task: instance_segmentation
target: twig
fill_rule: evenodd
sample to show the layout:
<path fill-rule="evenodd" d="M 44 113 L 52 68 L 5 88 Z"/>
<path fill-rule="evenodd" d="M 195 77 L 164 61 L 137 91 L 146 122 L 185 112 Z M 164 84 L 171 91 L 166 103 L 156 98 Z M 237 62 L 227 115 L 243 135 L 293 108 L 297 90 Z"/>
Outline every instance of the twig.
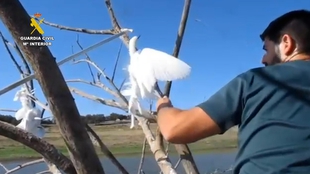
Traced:
<path fill-rule="evenodd" d="M 35 174 L 50 174 L 50 171 L 48 170 L 44 170 L 46 171 L 42 171 Z"/>
<path fill-rule="evenodd" d="M 41 114 L 41 116 L 39 117 L 43 118 L 44 114 L 46 110 L 47 109 L 43 108 Z M 45 106 L 48 107 L 48 103 L 46 103 Z"/>
<path fill-rule="evenodd" d="M 111 81 L 114 82 L 115 75 L 118 63 L 120 56 L 120 55 L 122 48 L 122 44 L 123 46 L 122 42 L 120 45 L 116 59 L 116 61 L 114 67 L 112 76 Z"/>
<path fill-rule="evenodd" d="M 176 170 L 179 165 L 182 159 L 180 157 L 174 167 Z"/>
<path fill-rule="evenodd" d="M 141 174 L 142 172 L 141 173 L 144 161 L 145 152 L 147 140 L 146 137 L 143 142 L 142 152 L 139 166 L 137 173 L 137 174 Z"/>
<path fill-rule="evenodd" d="M 25 74 L 24 73 L 21 67 L 16 60 L 12 53 L 8 47 L 7 43 L 9 42 L 4 38 L 4 37 L 2 33 L 0 31 L 0 35 L 2 39 L 2 40 L 7 52 L 8 52 L 9 55 L 14 64 L 21 75 Z"/>
<path fill-rule="evenodd" d="M 91 68 L 88 62 L 87 64 L 88 68 L 92 77 L 94 84 L 95 82 L 95 78 Z M 77 35 L 77 40 L 76 41 L 81 50 L 83 50 L 83 48 L 79 42 L 79 35 Z M 86 53 L 85 52 L 86 58 L 86 59 L 91 60 L 88 54 Z"/>
<path fill-rule="evenodd" d="M 10 170 L 8 169 L 7 169 L 1 162 L 0 165 L 6 172 Z"/>
<path fill-rule="evenodd" d="M 29 166 L 44 162 L 44 159 L 39 159 L 37 160 L 36 160 L 24 163 L 24 164 L 19 165 L 16 167 L 12 169 L 7 171 L 5 174 L 10 174 L 16 172 L 16 171 Z"/>
<path fill-rule="evenodd" d="M 9 109 L 0 109 L 0 111 L 7 112 L 17 112 L 17 110 Z"/>
<path fill-rule="evenodd" d="M 126 81 L 126 78 L 124 78 L 119 88 L 117 89 L 120 91 L 121 91 Z"/>

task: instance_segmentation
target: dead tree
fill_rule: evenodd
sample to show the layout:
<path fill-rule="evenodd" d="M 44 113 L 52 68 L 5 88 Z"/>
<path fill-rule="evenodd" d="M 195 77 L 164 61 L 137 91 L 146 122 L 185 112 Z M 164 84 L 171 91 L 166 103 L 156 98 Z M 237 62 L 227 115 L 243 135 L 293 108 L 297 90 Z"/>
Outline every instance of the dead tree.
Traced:
<path fill-rule="evenodd" d="M 80 174 L 104 174 L 103 168 L 97 156 L 94 148 L 80 118 L 80 115 L 76 106 L 74 100 L 58 66 L 57 65 L 54 57 L 46 46 L 38 47 L 23 46 L 23 41 L 19 39 L 22 36 L 29 36 L 32 30 L 31 26 L 29 25 L 30 17 L 26 11 L 18 0 L 4 0 L 0 2 L 0 15 L 1 19 L 8 29 L 33 69 L 37 79 L 41 87 L 50 107 L 60 129 L 60 132 L 64 140 L 67 145 L 70 156 L 77 173 Z M 34 36 L 42 37 L 39 33 L 35 32 Z"/>
<path fill-rule="evenodd" d="M 18 1 L 15 0 L 12 2 L 3 1 L 0 5 L 0 10 L 2 19 L 9 29 L 20 47 L 26 58 L 32 66 L 39 82 L 48 101 L 49 106 L 55 116 L 56 120 L 59 125 L 62 135 L 68 145 L 68 149 L 71 153 L 71 158 L 75 167 L 79 166 L 81 168 L 85 166 L 86 170 L 76 171 L 84 173 L 92 170 L 87 167 L 88 163 L 82 164 L 83 160 L 81 157 L 85 155 L 83 151 L 77 152 L 80 147 L 93 146 L 84 140 L 83 146 L 75 144 L 81 139 L 69 136 L 85 133 L 85 129 L 74 132 L 77 128 L 71 125 L 72 118 L 76 121 L 75 125 L 81 124 L 80 119 L 75 119 L 79 115 L 71 95 L 67 94 L 68 88 L 63 82 L 63 78 L 58 68 L 53 69 L 52 73 L 43 69 L 47 63 L 55 65 L 55 61 L 49 51 L 46 47 L 34 48 L 23 47 L 22 43 L 19 39 L 19 36 L 26 36 L 30 31 L 29 22 L 30 18 Z M 156 132 L 156 136 L 154 136 L 150 129 L 146 119 L 139 117 L 138 120 L 146 137 L 146 142 L 148 142 L 158 164 L 161 170 L 164 174 L 175 173 L 175 168 L 181 163 L 187 173 L 195 174 L 199 173 L 191 153 L 187 145 L 175 145 L 176 149 L 180 156 L 180 159 L 177 164 L 173 166 L 164 147 L 163 139 L 159 131 Z M 113 100 L 107 100 L 86 93 L 74 88 L 70 88 L 71 92 L 76 93 L 82 96 L 109 106 L 115 107 L 127 111 L 128 100 L 120 94 L 119 90 L 113 82 L 114 76 L 114 72 L 112 78 L 108 77 L 101 68 L 91 61 L 87 54 L 87 59 L 78 61 L 75 63 L 85 62 L 95 67 L 106 80 L 111 84 L 114 89 L 110 89 L 99 80 L 92 82 L 86 82 L 91 85 L 102 88 L 121 101 L 119 103 Z M 45 21 L 43 23 L 50 26 L 66 30 L 94 34 L 106 34 L 111 35 L 120 33 L 121 28 L 115 16 L 110 0 L 105 0 L 105 4 L 111 18 L 113 29 L 109 30 L 94 30 L 69 27 Z M 186 25 L 187 17 L 189 12 L 191 0 L 185 0 L 184 8 L 173 55 L 177 58 L 179 52 Z M 103 152 L 110 155 L 112 161 L 115 165 L 119 165 L 115 159 L 116 163 L 113 162 L 113 155 L 108 153 L 108 150 L 96 134 L 86 125 L 89 133 L 92 133 L 91 137 L 97 145 L 99 144 Z M 56 83 L 61 93 L 56 90 L 48 88 L 51 82 Z M 121 39 L 126 46 L 128 46 L 129 36 L 123 35 Z M 23 15 L 11 15 L 12 10 L 16 11 L 21 10 Z M 65 106 L 60 106 L 58 102 L 64 99 L 67 101 Z M 43 79 L 52 77 L 59 77 L 59 81 L 55 80 Z M 100 167 L 96 167 L 91 171 L 101 172 Z M 14 26 L 13 21 L 20 21 L 18 26 Z M 170 87 L 165 90 L 165 94 L 169 95 Z M 48 60 L 44 60 L 38 56 L 42 56 L 50 58 Z M 92 160 L 96 161 L 95 157 L 89 154 L 88 159 L 95 158 Z M 69 111 L 73 116 L 68 121 L 68 115 Z M 125 168 L 123 172 L 120 165 L 119 169 L 122 173 L 126 173 Z M 87 136 L 86 140 L 90 140 L 88 136 L 84 134 L 82 136 Z M 12 16 L 6 20 L 5 16 Z M 85 81 L 79 79 L 78 81 L 84 83 Z M 75 80 L 69 80 L 66 82 L 72 82 Z M 29 27 L 24 27 L 25 23 Z M 143 164 L 143 154 L 141 161 Z M 142 167 L 138 167 L 140 172 Z M 83 128 L 79 125 L 78 129 Z M 42 154 L 44 152 L 38 152 Z"/>

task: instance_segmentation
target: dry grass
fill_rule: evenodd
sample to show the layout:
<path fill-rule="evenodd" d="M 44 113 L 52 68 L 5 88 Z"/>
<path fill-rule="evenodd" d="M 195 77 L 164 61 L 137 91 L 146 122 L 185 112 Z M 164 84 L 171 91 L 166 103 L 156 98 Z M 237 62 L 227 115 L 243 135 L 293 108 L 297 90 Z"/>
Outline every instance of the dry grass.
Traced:
<path fill-rule="evenodd" d="M 119 154 L 140 153 L 144 135 L 140 128 L 129 129 L 129 125 L 125 124 L 120 124 L 116 125 L 111 125 L 97 126 L 91 125 L 92 128 L 98 135 L 106 145 L 110 148 L 113 153 Z M 214 136 L 197 142 L 189 145 L 193 151 L 203 151 L 213 149 L 220 149 L 231 148 L 236 147 L 237 143 L 237 133 L 236 128 L 232 128 L 227 132 L 223 135 Z M 0 159 L 6 159 L 28 157 L 36 157 L 38 154 L 27 148 L 23 145 L 19 143 L 9 139 L 0 136 Z M 65 151 L 65 145 L 63 139 L 62 139 L 57 126 L 53 125 L 48 125 L 46 128 L 47 133 L 44 139 L 50 143 L 61 149 L 61 151 Z M 156 129 L 156 124 L 151 124 L 151 129 L 154 130 Z"/>

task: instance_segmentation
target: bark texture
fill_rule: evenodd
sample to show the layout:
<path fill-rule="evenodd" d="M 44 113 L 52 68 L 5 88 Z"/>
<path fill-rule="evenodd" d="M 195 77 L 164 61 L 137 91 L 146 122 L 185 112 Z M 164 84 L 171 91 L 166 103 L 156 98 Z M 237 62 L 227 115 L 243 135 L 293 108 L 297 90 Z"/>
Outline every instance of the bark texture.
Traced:
<path fill-rule="evenodd" d="M 39 46 L 25 46 L 20 38 L 22 36 L 29 36 L 31 32 L 34 28 L 30 26 L 30 17 L 22 5 L 18 0 L 0 0 L 0 15 L 1 19 L 8 29 L 28 61 L 31 65 L 33 70 L 47 100 L 50 108 L 60 129 L 60 132 L 68 148 L 72 162 L 78 174 L 103 174 L 104 172 L 101 164 L 81 119 L 73 97 L 57 64 L 50 50 L 45 46 L 37 47 Z M 36 30 L 31 36 L 41 36 Z"/>

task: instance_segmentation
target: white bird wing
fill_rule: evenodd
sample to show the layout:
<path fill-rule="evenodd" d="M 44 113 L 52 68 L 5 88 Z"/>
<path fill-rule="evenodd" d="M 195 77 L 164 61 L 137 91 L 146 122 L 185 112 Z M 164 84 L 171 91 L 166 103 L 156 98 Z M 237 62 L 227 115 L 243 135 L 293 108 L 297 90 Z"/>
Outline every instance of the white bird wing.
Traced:
<path fill-rule="evenodd" d="M 25 121 L 24 127 L 25 125 L 25 130 L 34 134 L 36 133 L 37 129 L 37 127 L 41 125 L 41 120 L 40 118 L 41 110 L 40 110 L 36 108 L 31 108 L 33 109 L 28 110 L 23 120 L 21 121 Z"/>
<path fill-rule="evenodd" d="M 156 79 L 155 75 L 153 71 L 153 66 L 152 62 L 146 61 L 145 62 L 146 59 L 140 55 L 139 55 L 134 63 L 135 64 L 135 68 L 133 69 L 133 73 L 136 79 L 136 81 L 139 87 L 140 95 L 141 98 L 150 98 L 148 99 L 154 98 L 153 91 L 154 84 L 156 83 Z"/>
<path fill-rule="evenodd" d="M 149 48 L 145 48 L 140 52 L 139 59 L 140 68 L 144 69 L 151 68 L 154 76 L 157 80 L 162 81 L 171 81 L 185 78 L 189 75 L 191 71 L 191 67 L 187 64 L 179 59 L 176 58 L 164 52 Z M 145 72 L 141 70 L 142 74 L 143 73 Z"/>
<path fill-rule="evenodd" d="M 33 113 L 33 110 L 28 110 L 28 111 L 25 116 L 23 120 L 24 122 L 25 120 L 25 129 L 27 132 L 31 132 L 32 134 L 32 132 L 36 127 L 35 121 L 34 118 L 35 117 Z"/>
<path fill-rule="evenodd" d="M 18 121 L 24 118 L 28 110 L 27 108 L 23 107 L 22 108 L 18 110 L 15 114 L 15 117 L 17 121 Z"/>

